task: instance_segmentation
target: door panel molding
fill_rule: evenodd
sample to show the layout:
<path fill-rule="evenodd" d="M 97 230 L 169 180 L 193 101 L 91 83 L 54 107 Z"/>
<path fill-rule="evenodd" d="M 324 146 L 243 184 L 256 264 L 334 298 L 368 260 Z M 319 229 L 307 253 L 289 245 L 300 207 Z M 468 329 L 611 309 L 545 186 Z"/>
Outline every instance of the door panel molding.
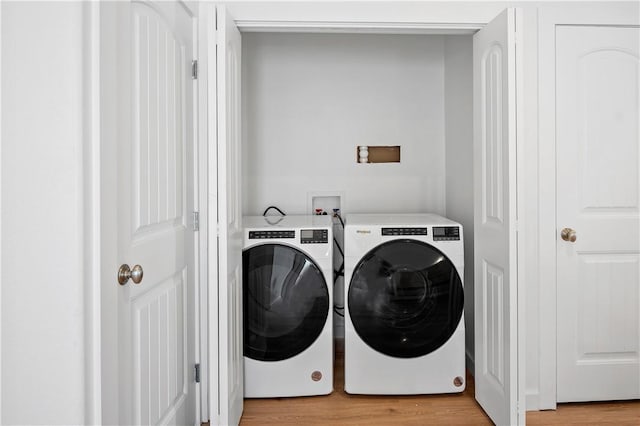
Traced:
<path fill-rule="evenodd" d="M 134 416 L 137 424 L 160 424 L 174 413 L 187 396 L 186 384 L 189 377 L 187 373 L 187 305 L 187 272 L 186 268 L 160 284 L 151 291 L 143 294 L 132 301 L 133 321 L 134 359 L 138 366 L 135 370 L 139 373 L 134 376 L 134 397 L 138 402 Z M 148 334 L 152 322 L 160 323 L 162 329 L 167 329 L 167 334 Z M 151 382 L 156 385 L 143 388 L 145 382 Z M 168 371 L 167 375 L 158 374 L 158 371 Z M 143 361 L 148 358 L 152 360 L 148 365 Z"/>
<path fill-rule="evenodd" d="M 497 388 L 505 388 L 505 366 L 504 351 L 496 349 L 505 347 L 505 339 L 504 320 L 501 315 L 489 315 L 490 312 L 496 312 L 500 314 L 505 310 L 504 290 L 504 269 L 492 264 L 485 259 L 483 262 L 482 293 L 483 305 L 491 307 L 484 312 L 484 318 L 482 322 L 484 339 L 487 343 L 483 349 L 484 352 L 482 369 L 493 382 L 493 386 Z"/>
<path fill-rule="evenodd" d="M 134 162 L 135 170 L 131 184 L 135 191 L 134 199 L 136 203 L 133 223 L 135 229 L 165 222 L 184 217 L 184 180 L 186 171 L 173 168 L 170 159 L 176 158 L 176 164 L 180 164 L 185 148 L 184 131 L 181 127 L 181 120 L 184 114 L 185 99 L 176 99 L 176 93 L 184 93 L 183 81 L 185 80 L 184 68 L 186 49 L 185 42 L 160 19 L 155 19 L 147 10 L 135 12 L 133 25 L 134 55 L 138 60 L 134 62 L 134 110 L 138 112 L 138 119 L 134 128 L 134 154 L 140 161 Z M 161 87 L 156 97 L 152 87 Z M 164 62 L 166 66 L 158 66 L 159 62 Z"/>
<path fill-rule="evenodd" d="M 503 101 L 502 88 L 503 78 L 502 71 L 504 56 L 503 47 L 495 43 L 485 54 L 481 60 L 481 73 L 480 82 L 481 104 L 490 106 L 482 109 L 482 146 L 483 158 L 482 191 L 483 225 L 491 223 L 502 228 L 504 219 L 503 202 L 503 187 L 504 175 L 502 162 L 500 161 L 503 147 L 502 126 L 503 118 Z"/>

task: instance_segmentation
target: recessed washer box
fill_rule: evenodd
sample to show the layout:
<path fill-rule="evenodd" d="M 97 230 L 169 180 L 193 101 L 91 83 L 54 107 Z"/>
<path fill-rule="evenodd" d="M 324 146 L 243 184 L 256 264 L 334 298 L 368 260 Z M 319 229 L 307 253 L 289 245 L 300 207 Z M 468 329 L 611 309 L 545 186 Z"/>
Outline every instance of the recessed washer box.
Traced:
<path fill-rule="evenodd" d="M 333 214 L 333 209 L 337 209 L 341 212 L 344 211 L 344 192 L 340 191 L 316 191 L 312 192 L 309 192 L 307 196 L 307 209 L 310 214 L 316 214 L 316 209 L 321 209 L 329 215 Z"/>

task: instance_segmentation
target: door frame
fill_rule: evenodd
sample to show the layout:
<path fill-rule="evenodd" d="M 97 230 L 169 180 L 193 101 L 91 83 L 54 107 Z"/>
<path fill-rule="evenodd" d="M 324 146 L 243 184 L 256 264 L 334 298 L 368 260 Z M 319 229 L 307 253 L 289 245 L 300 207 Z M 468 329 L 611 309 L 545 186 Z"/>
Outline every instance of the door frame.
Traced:
<path fill-rule="evenodd" d="M 557 281 L 556 272 L 557 266 L 556 247 L 558 235 L 556 219 L 556 136 L 555 77 L 556 67 L 555 56 L 556 26 L 563 25 L 622 26 L 638 26 L 640 8 L 637 2 L 626 1 L 613 4 L 600 3 L 563 6 L 541 6 L 538 15 L 538 43 L 539 100 L 538 109 L 539 128 L 538 151 L 538 188 L 545 189 L 539 191 L 538 209 L 539 215 L 538 226 L 539 298 L 538 315 L 539 336 L 538 403 L 536 409 L 555 409 L 557 405 L 557 364 L 556 360 L 557 350 L 556 332 L 557 328 Z M 543 170 L 544 165 L 553 165 L 553 173 Z"/>
<path fill-rule="evenodd" d="M 0 140 L 0 242 L 2 235 L 2 168 L 2 144 Z M 1 85 L 2 77 L 2 4 L 0 1 L 0 99 L 2 99 L 2 83 Z M 2 364 L 2 328 L 0 325 L 0 367 Z M 0 419 L 2 419 L 2 387 L 0 384 Z M 2 106 L 0 101 L 0 136 L 2 133 Z M 0 318 L 2 318 L 2 289 L 0 285 Z M 0 278 L 2 275 L 2 249 L 0 244 Z M 92 377 L 92 370 L 87 368 L 88 378 Z M 87 315 L 87 319 L 92 318 L 90 311 Z M 87 411 L 92 407 L 87 403 Z M 87 347 L 86 350 L 92 349 L 91 347 Z"/>
<path fill-rule="evenodd" d="M 315 2 L 305 5 L 288 4 L 283 6 L 271 5 L 267 8 L 250 4 L 238 4 L 228 3 L 224 5 L 236 19 L 236 24 L 241 32 L 295 32 L 375 34 L 471 34 L 482 28 L 510 4 L 481 4 L 463 10 L 447 5 L 423 3 L 417 7 L 413 4 L 400 9 L 389 0 L 376 5 L 319 5 Z M 525 272 L 526 256 L 516 254 L 517 261 L 518 327 L 517 351 L 518 355 L 518 379 L 520 390 L 525 390 L 525 370 Z M 519 213 L 517 229 L 519 235 L 516 252 L 524 253 L 527 235 L 525 231 L 525 188 L 526 179 L 519 172 L 516 184 L 516 202 Z M 201 175 L 208 178 L 208 182 L 200 182 L 201 186 L 208 185 L 208 218 L 211 222 L 209 228 L 215 233 L 217 212 L 216 202 L 217 198 L 215 173 L 205 173 Z M 535 14 L 535 6 L 523 11 L 524 31 L 520 40 L 526 44 L 534 40 L 536 35 Z M 204 263 L 208 263 L 209 284 L 213 284 L 217 276 L 218 256 L 215 245 L 210 243 L 218 236 L 211 234 L 209 240 L 208 257 Z M 202 314 L 204 327 L 217 327 L 214 321 L 218 318 L 217 300 L 209 295 L 211 302 Z M 518 119 L 525 123 L 537 123 L 536 111 L 532 104 L 525 102 L 524 111 L 518 111 Z M 215 3 L 213 13 L 201 13 L 201 20 L 208 20 L 200 25 L 209 29 L 209 40 L 215 40 Z M 213 83 L 208 87 L 209 109 L 207 116 L 214 124 L 216 119 L 215 102 L 216 91 Z M 525 78 L 531 84 L 517 83 L 521 93 L 530 93 L 537 88 L 534 77 L 538 74 L 525 72 Z M 526 151 L 518 148 L 516 158 L 517 171 L 532 167 L 535 161 L 526 161 Z M 536 58 L 531 49 L 520 52 L 518 57 L 535 69 Z M 213 366 L 219 342 L 209 341 L 209 363 Z M 217 373 L 211 369 L 208 376 L 210 393 L 214 393 Z M 207 171 L 216 170 L 215 152 L 209 151 Z M 206 79 L 215 82 L 215 63 L 210 63 Z M 519 129 L 518 134 L 529 140 L 536 132 Z M 209 61 L 215 61 L 215 41 L 209 49 Z M 209 131 L 208 138 L 211 147 L 216 145 L 215 132 Z M 210 401 L 215 401 L 216 395 L 210 395 Z M 215 407 L 208 407 L 211 413 Z"/>
<path fill-rule="evenodd" d="M 196 95 L 198 108 L 198 127 L 196 131 L 198 135 L 197 154 L 198 172 L 197 176 L 199 188 L 198 200 L 199 222 L 199 256 L 197 260 L 199 273 L 200 315 L 196 320 L 200 325 L 200 398 L 198 402 L 201 421 L 211 420 L 209 398 L 212 392 L 210 384 L 217 383 L 217 368 L 210 369 L 211 358 L 209 353 L 217 353 L 217 341 L 209 337 L 210 323 L 209 313 L 217 311 L 211 311 L 209 299 L 209 283 L 213 282 L 209 273 L 217 274 L 217 261 L 213 264 L 210 259 L 217 259 L 217 246 L 210 244 L 209 232 L 215 232 L 216 226 L 210 231 L 209 222 L 214 223 L 209 217 L 210 212 L 209 187 L 216 188 L 217 184 L 210 182 L 209 172 L 210 154 L 217 150 L 208 148 L 215 146 L 215 126 L 208 125 L 215 122 L 215 83 L 215 78 L 210 85 L 210 57 L 215 62 L 215 17 L 212 24 L 210 17 L 214 6 L 206 2 L 199 2 L 197 6 L 192 7 L 198 18 L 198 33 L 195 39 L 197 43 L 197 55 L 198 91 Z M 213 205 L 218 203 L 214 200 Z M 214 208 L 213 213 L 217 213 Z"/>
<path fill-rule="evenodd" d="M 87 142 L 83 146 L 82 161 L 82 175 L 84 179 L 83 194 L 83 230 L 84 263 L 83 274 L 86 292 L 84 296 L 85 326 L 85 423 L 100 424 L 104 422 L 103 414 L 111 407 L 104 398 L 104 379 L 103 372 L 115 364 L 110 360 L 117 359 L 117 353 L 111 351 L 103 352 L 104 320 L 111 320 L 103 308 L 105 300 L 109 300 L 109 291 L 104 281 L 105 271 L 115 271 L 115 239 L 103 231 L 103 226 L 115 226 L 116 212 L 110 217 L 102 213 L 102 208 L 115 198 L 115 193 L 105 182 L 113 182 L 111 172 L 105 171 L 104 162 L 109 150 L 103 142 L 106 138 L 101 129 L 102 122 L 102 65 L 101 61 L 103 36 L 101 25 L 103 18 L 99 2 L 92 2 L 83 4 L 84 38 L 83 49 L 85 53 L 83 60 L 84 75 L 83 102 L 87 116 L 83 130 L 83 136 Z"/>

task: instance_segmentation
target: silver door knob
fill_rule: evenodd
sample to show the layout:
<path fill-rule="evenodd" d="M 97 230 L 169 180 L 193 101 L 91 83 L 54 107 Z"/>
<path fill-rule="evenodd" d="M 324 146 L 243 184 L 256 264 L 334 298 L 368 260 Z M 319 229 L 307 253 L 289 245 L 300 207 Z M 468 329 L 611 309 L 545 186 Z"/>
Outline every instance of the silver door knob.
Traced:
<path fill-rule="evenodd" d="M 143 276 L 143 270 L 140 265 L 136 265 L 131 269 L 128 264 L 124 264 L 119 267 L 118 273 L 118 281 L 121 286 L 127 283 L 130 278 L 135 284 L 139 284 L 142 280 Z"/>
<path fill-rule="evenodd" d="M 575 242 L 577 238 L 576 231 L 570 228 L 563 228 L 561 232 L 561 237 L 564 241 Z"/>

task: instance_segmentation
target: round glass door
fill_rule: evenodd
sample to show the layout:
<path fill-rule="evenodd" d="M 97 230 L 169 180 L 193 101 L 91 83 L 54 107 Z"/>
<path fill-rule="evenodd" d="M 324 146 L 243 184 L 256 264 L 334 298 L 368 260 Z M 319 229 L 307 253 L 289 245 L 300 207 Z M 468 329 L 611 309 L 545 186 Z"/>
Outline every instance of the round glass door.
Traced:
<path fill-rule="evenodd" d="M 313 344 L 322 331 L 329 313 L 329 297 L 328 288 L 322 273 L 315 263 L 301 251 L 288 246 L 273 244 L 267 244 L 253 247 L 243 252 L 244 355 L 250 358 L 263 361 L 277 361 L 290 358 L 300 353 Z"/>
<path fill-rule="evenodd" d="M 351 320 L 357 333 L 364 342 L 377 351 L 390 356 L 404 358 L 423 356 L 436 350 L 448 340 L 457 328 L 463 313 L 464 301 L 462 281 L 453 264 L 443 253 L 431 245 L 411 239 L 400 239 L 385 243 L 373 249 L 363 257 L 354 270 L 348 293 L 348 307 Z"/>

